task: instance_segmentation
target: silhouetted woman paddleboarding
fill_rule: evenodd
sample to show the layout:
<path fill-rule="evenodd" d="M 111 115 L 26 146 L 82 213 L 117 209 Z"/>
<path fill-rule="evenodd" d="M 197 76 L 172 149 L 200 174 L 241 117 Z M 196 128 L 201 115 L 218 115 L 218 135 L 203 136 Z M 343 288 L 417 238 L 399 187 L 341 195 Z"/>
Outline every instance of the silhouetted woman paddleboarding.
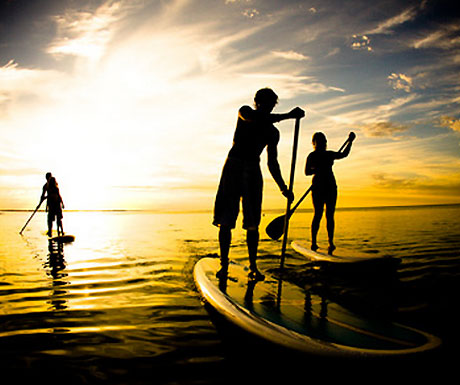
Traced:
<path fill-rule="evenodd" d="M 331 151 L 327 150 L 327 140 L 325 134 L 318 132 L 313 135 L 312 142 L 314 149 L 307 157 L 305 172 L 306 176 L 313 175 L 312 186 L 312 198 L 314 209 L 314 215 L 311 227 L 311 248 L 314 252 L 318 249 L 317 240 L 317 236 L 324 209 L 326 206 L 326 215 L 328 239 L 329 241 L 328 253 L 332 254 L 335 249 L 334 240 L 334 236 L 335 222 L 334 217 L 337 198 L 337 186 L 334 174 L 332 168 L 334 160 L 346 158 L 350 152 L 352 144 L 356 136 L 352 131 L 349 135 L 348 142 L 343 151 Z"/>

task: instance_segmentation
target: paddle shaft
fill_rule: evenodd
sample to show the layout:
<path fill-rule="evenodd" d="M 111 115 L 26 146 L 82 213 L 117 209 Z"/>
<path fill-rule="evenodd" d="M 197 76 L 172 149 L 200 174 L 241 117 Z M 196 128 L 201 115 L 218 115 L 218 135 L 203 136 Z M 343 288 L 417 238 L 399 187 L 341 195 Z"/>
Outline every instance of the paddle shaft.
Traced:
<path fill-rule="evenodd" d="M 292 192 L 294 183 L 295 169 L 297 154 L 298 141 L 300 128 L 300 118 L 297 118 L 295 122 L 293 149 L 292 155 L 290 176 L 289 187 L 289 191 Z M 284 228 L 283 233 L 284 233 L 282 246 L 280 266 L 281 270 L 284 266 L 285 254 L 287 243 L 288 234 L 289 216 L 291 204 L 291 200 L 288 198 L 284 224 Z"/>
<path fill-rule="evenodd" d="M 38 204 L 36 208 L 23 227 L 19 233 L 21 236 L 22 234 L 22 233 L 27 226 L 31 220 L 32 218 L 38 210 L 40 207 L 43 201 L 42 199 L 39 204 Z"/>

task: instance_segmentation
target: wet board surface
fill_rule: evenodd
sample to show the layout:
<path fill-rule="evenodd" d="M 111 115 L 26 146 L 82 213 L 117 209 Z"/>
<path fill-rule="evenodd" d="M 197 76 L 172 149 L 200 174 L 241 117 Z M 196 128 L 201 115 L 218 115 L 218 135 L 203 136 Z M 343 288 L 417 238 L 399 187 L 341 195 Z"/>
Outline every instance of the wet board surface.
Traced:
<path fill-rule="evenodd" d="M 48 239 L 53 242 L 68 243 L 75 241 L 75 236 L 73 235 L 59 235 L 61 236 L 57 236 L 49 237 Z"/>
<path fill-rule="evenodd" d="M 311 250 L 311 246 L 309 242 L 300 240 L 296 240 L 291 243 L 292 248 L 297 252 L 314 261 L 318 261 L 338 263 L 346 263 L 367 262 L 386 259 L 390 259 L 379 254 L 371 254 L 345 248 L 337 248 L 332 255 L 327 254 L 327 249 L 319 249 L 316 251 Z"/>
<path fill-rule="evenodd" d="M 334 303 L 330 303 L 292 284 L 278 280 L 268 275 L 263 282 L 248 281 L 248 269 L 236 263 L 230 263 L 227 280 L 215 278 L 220 266 L 219 260 L 215 258 L 203 258 L 194 266 L 194 278 L 199 290 L 206 301 L 230 322 L 259 337 L 279 345 L 311 354 L 334 357 L 360 357 L 364 358 L 412 355 L 428 351 L 439 346 L 441 342 L 438 338 L 427 333 L 405 326 L 385 321 L 365 319 Z"/>

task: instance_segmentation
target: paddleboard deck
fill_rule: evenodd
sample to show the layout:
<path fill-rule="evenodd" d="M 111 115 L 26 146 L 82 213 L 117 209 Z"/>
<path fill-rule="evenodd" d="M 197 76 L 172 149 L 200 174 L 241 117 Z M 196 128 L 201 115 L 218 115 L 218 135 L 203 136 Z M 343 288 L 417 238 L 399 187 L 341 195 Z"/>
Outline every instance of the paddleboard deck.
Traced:
<path fill-rule="evenodd" d="M 345 248 L 341 248 L 334 251 L 331 256 L 326 250 L 324 251 L 320 249 L 316 251 L 311 250 L 311 245 L 307 241 L 297 240 L 291 243 L 292 248 L 297 252 L 310 259 L 313 261 L 339 263 L 347 263 L 368 262 L 386 259 L 390 260 L 392 258 L 385 257 L 379 254 L 371 254 L 352 250 Z"/>
<path fill-rule="evenodd" d="M 366 320 L 336 304 L 327 302 L 295 285 L 278 280 L 267 274 L 264 281 L 259 282 L 248 280 L 248 269 L 234 262 L 230 263 L 227 278 L 216 278 L 216 273 L 221 266 L 217 258 L 203 258 L 195 264 L 194 277 L 198 289 L 207 302 L 229 321 L 256 336 L 282 346 L 311 354 L 332 357 L 357 357 L 366 358 L 391 356 L 395 357 L 416 354 L 436 348 L 441 342 L 438 338 L 427 333 L 405 326 L 378 320 Z"/>
<path fill-rule="evenodd" d="M 50 242 L 68 243 L 74 242 L 75 240 L 75 236 L 73 235 L 60 235 L 58 236 L 53 236 L 48 238 Z"/>

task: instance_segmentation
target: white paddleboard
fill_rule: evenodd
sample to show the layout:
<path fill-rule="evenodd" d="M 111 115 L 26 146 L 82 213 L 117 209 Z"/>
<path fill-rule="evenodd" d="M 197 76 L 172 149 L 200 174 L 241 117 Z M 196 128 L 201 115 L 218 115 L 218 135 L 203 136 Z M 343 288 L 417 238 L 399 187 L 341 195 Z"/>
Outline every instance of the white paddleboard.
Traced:
<path fill-rule="evenodd" d="M 70 243 L 75 241 L 75 236 L 73 235 L 57 235 L 59 236 L 48 237 L 49 241 L 63 243 Z"/>
<path fill-rule="evenodd" d="M 216 273 L 220 268 L 220 260 L 213 258 L 203 258 L 196 263 L 194 270 L 195 282 L 204 299 L 219 313 L 230 322 L 258 337 L 288 348 L 320 356 L 347 358 L 397 357 L 421 353 L 438 347 L 441 342 L 438 338 L 425 332 L 395 323 L 378 320 L 365 319 L 332 302 L 326 301 L 288 282 L 279 281 L 268 274 L 263 282 L 248 281 L 248 269 L 234 262 L 229 265 L 228 278 L 216 278 Z"/>
<path fill-rule="evenodd" d="M 291 243 L 292 248 L 297 252 L 310 259 L 313 261 L 317 261 L 337 263 L 348 263 L 365 262 L 379 260 L 387 258 L 379 254 L 370 254 L 340 247 L 335 250 L 332 255 L 328 254 L 326 249 L 319 249 L 316 251 L 311 250 L 311 246 L 309 242 L 300 240 L 296 240 Z"/>

